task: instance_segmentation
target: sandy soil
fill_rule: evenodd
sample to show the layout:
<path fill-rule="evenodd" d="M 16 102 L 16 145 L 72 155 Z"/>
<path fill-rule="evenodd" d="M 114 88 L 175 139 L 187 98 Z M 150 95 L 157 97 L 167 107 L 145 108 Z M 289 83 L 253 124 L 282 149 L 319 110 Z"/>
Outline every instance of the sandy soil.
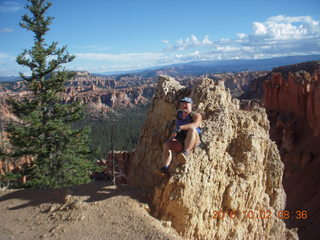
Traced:
<path fill-rule="evenodd" d="M 170 223 L 162 222 L 152 217 L 149 213 L 149 207 L 143 194 L 137 190 L 127 185 L 123 185 L 115 187 L 101 181 L 78 186 L 70 189 L 46 190 L 33 190 L 29 189 L 19 190 L 0 190 L 0 240 L 15 239 L 27 240 L 32 239 L 66 239 L 105 240 L 129 239 L 137 240 L 141 239 L 146 240 L 179 240 L 183 239 L 170 227 Z"/>

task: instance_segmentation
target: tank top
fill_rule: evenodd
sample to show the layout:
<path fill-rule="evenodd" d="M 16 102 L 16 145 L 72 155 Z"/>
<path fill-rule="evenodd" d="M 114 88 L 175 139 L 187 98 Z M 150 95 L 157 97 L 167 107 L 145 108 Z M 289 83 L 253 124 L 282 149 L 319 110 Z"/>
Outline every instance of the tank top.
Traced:
<path fill-rule="evenodd" d="M 182 111 L 178 111 L 177 114 L 176 127 L 180 127 L 180 126 L 188 124 L 193 122 L 193 120 L 192 116 L 193 116 L 195 112 L 192 112 L 187 115 L 186 118 L 183 119 L 183 113 Z M 197 127 L 199 128 L 196 128 L 199 134 L 201 134 L 201 128 Z"/>

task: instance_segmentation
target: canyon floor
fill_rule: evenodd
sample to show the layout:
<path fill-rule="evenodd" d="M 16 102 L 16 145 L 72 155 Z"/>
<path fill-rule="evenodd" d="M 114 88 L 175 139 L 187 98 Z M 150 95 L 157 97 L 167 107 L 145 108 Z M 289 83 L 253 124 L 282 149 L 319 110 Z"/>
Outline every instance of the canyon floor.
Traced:
<path fill-rule="evenodd" d="M 102 181 L 97 181 L 67 189 L 43 190 L 22 189 L 14 190 L 0 190 L 0 240 L 19 239 L 23 240 L 32 239 L 77 239 L 94 240 L 98 239 L 113 240 L 122 239 L 165 240 L 177 240 L 182 239 L 166 222 L 162 222 L 152 217 L 149 213 L 149 208 L 146 202 L 147 197 L 141 192 L 127 185 L 112 186 Z"/>

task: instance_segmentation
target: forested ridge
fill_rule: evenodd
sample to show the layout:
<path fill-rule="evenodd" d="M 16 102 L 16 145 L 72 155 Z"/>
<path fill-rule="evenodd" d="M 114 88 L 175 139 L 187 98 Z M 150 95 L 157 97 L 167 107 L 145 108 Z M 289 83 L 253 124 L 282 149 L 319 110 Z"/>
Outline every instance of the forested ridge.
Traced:
<path fill-rule="evenodd" d="M 91 144 L 90 148 L 93 153 L 93 157 L 100 159 L 104 159 L 107 155 L 112 149 L 111 142 L 111 138 L 113 143 L 113 150 L 122 151 L 132 151 L 136 145 L 138 141 L 141 129 L 145 119 L 147 111 L 150 105 L 150 101 L 149 103 L 142 105 L 143 104 L 130 108 L 118 108 L 108 114 L 108 118 L 98 120 L 86 119 L 76 123 L 75 126 L 76 127 L 90 126 L 91 130 L 90 136 L 91 140 Z"/>

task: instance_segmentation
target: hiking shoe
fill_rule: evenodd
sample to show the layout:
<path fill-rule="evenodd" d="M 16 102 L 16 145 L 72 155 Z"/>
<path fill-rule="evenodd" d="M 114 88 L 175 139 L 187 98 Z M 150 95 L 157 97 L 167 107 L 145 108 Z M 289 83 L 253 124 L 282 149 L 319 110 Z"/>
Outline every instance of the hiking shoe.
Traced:
<path fill-rule="evenodd" d="M 165 176 L 169 176 L 169 167 L 168 166 L 164 166 L 159 169 L 157 171 L 158 174 L 163 177 Z"/>
<path fill-rule="evenodd" d="M 187 157 L 190 153 L 185 150 L 181 152 L 183 153 L 182 154 Z"/>
<path fill-rule="evenodd" d="M 177 155 L 177 158 L 178 162 L 183 163 L 181 164 L 185 164 L 187 162 L 189 153 L 185 151 L 182 152 Z"/>

